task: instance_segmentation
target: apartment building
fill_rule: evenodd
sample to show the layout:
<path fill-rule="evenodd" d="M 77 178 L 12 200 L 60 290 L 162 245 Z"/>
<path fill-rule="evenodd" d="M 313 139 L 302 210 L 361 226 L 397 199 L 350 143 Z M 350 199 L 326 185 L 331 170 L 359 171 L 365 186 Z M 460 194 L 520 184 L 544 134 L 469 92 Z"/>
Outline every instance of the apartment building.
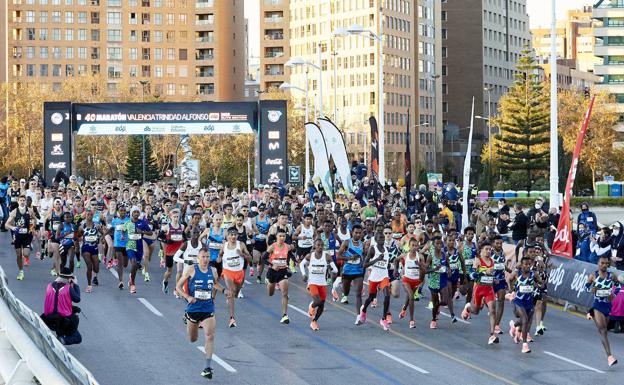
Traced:
<path fill-rule="evenodd" d="M 471 118 L 471 107 L 473 96 L 475 99 L 475 115 L 487 118 L 498 110 L 498 99 L 506 93 L 514 80 L 516 63 L 524 47 L 530 46 L 529 18 L 526 12 L 526 0 L 447 0 L 442 2 L 442 76 L 444 143 L 444 168 L 450 172 L 451 179 L 459 180 L 462 173 L 463 160 L 468 150 L 467 140 Z M 479 157 L 484 144 L 488 142 L 490 131 L 485 119 L 475 119 L 473 141 L 473 145 L 470 151 L 472 157 Z"/>
<path fill-rule="evenodd" d="M 289 0 L 260 0 L 260 79 L 258 79 L 260 86 L 260 91 L 265 92 L 272 89 L 277 90 L 282 83 L 288 82 L 289 68 L 284 65 L 289 58 L 290 46 L 289 47 L 290 24 L 290 17 Z"/>
<path fill-rule="evenodd" d="M 102 73 L 106 75 L 108 92 L 113 96 L 121 83 L 126 82 L 137 91 L 172 101 L 209 100 L 219 101 L 242 100 L 244 87 L 245 63 L 243 0 L 219 1 L 215 0 L 8 0 L 4 11 L 8 25 L 0 31 L 0 47 L 6 55 L 5 65 L 0 68 L 0 76 L 4 82 L 38 82 L 53 91 L 58 90 L 65 78 L 86 73 Z"/>

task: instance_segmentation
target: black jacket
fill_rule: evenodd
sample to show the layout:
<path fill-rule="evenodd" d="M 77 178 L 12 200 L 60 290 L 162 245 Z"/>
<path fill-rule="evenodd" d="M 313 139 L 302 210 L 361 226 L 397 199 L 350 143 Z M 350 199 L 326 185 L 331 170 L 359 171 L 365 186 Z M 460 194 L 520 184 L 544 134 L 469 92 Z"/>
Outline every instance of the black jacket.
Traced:
<path fill-rule="evenodd" d="M 519 212 L 521 213 L 517 213 L 512 223 L 509 227 L 512 231 L 512 240 L 517 241 L 527 238 L 528 227 L 529 223 L 529 219 L 523 211 Z"/>

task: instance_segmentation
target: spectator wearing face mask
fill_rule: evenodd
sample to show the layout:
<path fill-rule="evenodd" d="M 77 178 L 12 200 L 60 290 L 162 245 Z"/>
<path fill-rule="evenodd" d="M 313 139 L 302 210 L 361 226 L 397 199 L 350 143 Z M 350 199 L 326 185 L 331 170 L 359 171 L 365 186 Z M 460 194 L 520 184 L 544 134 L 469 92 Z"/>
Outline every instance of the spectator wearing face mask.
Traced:
<path fill-rule="evenodd" d="M 608 255 L 609 259 L 611 256 L 611 246 L 612 242 L 611 233 L 612 235 L 611 229 L 607 227 L 603 227 L 598 233 L 598 238 L 592 235 L 590 239 L 591 239 L 590 247 L 591 253 L 589 258 L 589 262 L 593 264 L 597 263 L 598 259 L 604 255 Z"/>
<path fill-rule="evenodd" d="M 595 234 L 598 230 L 598 224 L 597 219 L 595 214 L 589 210 L 589 206 L 587 202 L 583 202 L 580 207 L 581 207 L 581 212 L 578 217 L 577 224 L 583 223 L 586 224 L 586 228 L 590 231 Z"/>
<path fill-rule="evenodd" d="M 624 270 L 624 234 L 622 231 L 622 227 L 624 227 L 619 221 L 612 225 L 613 230 L 612 235 L 612 260 L 615 266 L 619 270 Z"/>
<path fill-rule="evenodd" d="M 591 253 L 590 246 L 591 240 L 590 238 L 591 234 L 586 228 L 585 224 L 579 224 L 577 228 L 577 233 L 576 250 L 575 259 L 586 262 L 589 262 Z"/>

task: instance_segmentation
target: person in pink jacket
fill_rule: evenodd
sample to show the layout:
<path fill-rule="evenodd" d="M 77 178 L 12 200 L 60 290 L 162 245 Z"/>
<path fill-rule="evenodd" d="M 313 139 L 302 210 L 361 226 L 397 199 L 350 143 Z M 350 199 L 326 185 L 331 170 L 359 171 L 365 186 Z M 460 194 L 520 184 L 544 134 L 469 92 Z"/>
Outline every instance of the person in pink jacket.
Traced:
<path fill-rule="evenodd" d="M 624 333 L 624 291 L 620 291 L 611 302 L 611 311 L 609 317 L 609 326 L 613 325 L 613 333 Z M 615 291 L 615 287 L 613 290 Z"/>

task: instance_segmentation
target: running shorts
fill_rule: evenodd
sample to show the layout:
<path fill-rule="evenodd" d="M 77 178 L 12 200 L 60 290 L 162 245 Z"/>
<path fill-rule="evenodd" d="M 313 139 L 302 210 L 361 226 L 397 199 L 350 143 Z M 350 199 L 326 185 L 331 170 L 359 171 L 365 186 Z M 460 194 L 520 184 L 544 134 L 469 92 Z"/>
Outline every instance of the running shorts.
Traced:
<path fill-rule="evenodd" d="M 345 280 L 354 280 L 360 278 L 364 279 L 364 273 L 360 274 L 347 274 L 343 273 L 342 275 L 342 279 Z"/>
<path fill-rule="evenodd" d="M 115 254 L 116 253 L 120 252 L 123 256 L 127 256 L 126 248 L 124 247 L 114 247 Z"/>
<path fill-rule="evenodd" d="M 174 256 L 172 255 L 166 255 L 165 258 L 165 264 L 166 268 L 173 268 L 174 260 L 173 261 Z"/>
<path fill-rule="evenodd" d="M 326 301 L 327 295 L 326 285 L 319 285 L 309 284 L 307 288 L 310 293 L 312 297 L 319 296 L 322 301 Z"/>
<path fill-rule="evenodd" d="M 376 282 L 372 281 L 371 282 L 369 278 L 369 294 L 375 294 L 379 291 L 377 290 L 382 290 L 390 285 L 390 282 L 388 277 L 384 277 L 382 281 Z"/>
<path fill-rule="evenodd" d="M 154 239 L 143 238 L 143 239 L 148 246 L 152 245 L 155 241 Z"/>
<path fill-rule="evenodd" d="M 16 234 L 14 237 L 14 248 L 17 249 L 26 248 L 30 248 L 33 237 L 32 234 Z"/>
<path fill-rule="evenodd" d="M 485 285 L 475 284 L 474 289 L 474 295 L 473 293 L 474 303 L 479 307 L 490 302 L 494 302 L 495 298 L 493 286 Z"/>
<path fill-rule="evenodd" d="M 515 306 L 517 306 L 523 308 L 527 314 L 529 316 L 534 309 L 534 304 L 532 299 L 526 300 L 521 300 L 517 298 L 514 298 L 513 302 Z"/>
<path fill-rule="evenodd" d="M 267 272 L 266 277 L 269 282 L 273 284 L 281 282 L 283 280 L 288 279 L 292 274 L 287 270 L 289 269 L 282 269 L 276 270 L 272 268 L 269 268 Z"/>
<path fill-rule="evenodd" d="M 205 320 L 214 316 L 214 312 L 185 312 L 185 318 L 190 322 L 195 324 L 200 323 Z"/>
<path fill-rule="evenodd" d="M 266 240 L 256 240 L 253 246 L 254 250 L 256 250 L 261 253 L 264 253 L 267 249 L 268 248 Z"/>
<path fill-rule="evenodd" d="M 300 260 L 302 258 L 311 253 L 312 247 L 302 248 L 298 246 L 297 246 L 296 250 L 296 254 L 299 258 Z"/>
<path fill-rule="evenodd" d="M 144 253 L 133 250 L 129 250 L 129 248 L 126 252 L 129 260 L 135 260 L 139 263 L 141 262 L 143 257 L 143 254 Z"/>
<path fill-rule="evenodd" d="M 593 318 L 595 311 L 598 311 L 608 318 L 611 311 L 612 306 L 610 302 L 602 302 L 594 300 L 589 312 L 592 316 Z"/>
<path fill-rule="evenodd" d="M 98 255 L 98 253 L 97 246 L 85 244 L 83 244 L 81 248 L 81 254 L 88 253 L 93 256 L 94 255 Z"/>
<path fill-rule="evenodd" d="M 245 277 L 245 273 L 244 270 L 236 271 L 232 271 L 227 269 L 223 269 L 222 273 L 223 277 L 231 279 L 236 285 L 242 285 L 243 282 Z"/>
<path fill-rule="evenodd" d="M 402 278 L 402 283 L 405 284 L 409 285 L 412 290 L 414 290 L 421 285 L 421 281 L 417 279 L 412 279 L 405 277 Z"/>
<path fill-rule="evenodd" d="M 209 266 L 215 267 L 217 271 L 217 279 L 221 277 L 223 270 L 223 266 L 222 262 L 217 262 L 216 260 L 214 261 L 210 261 Z"/>
<path fill-rule="evenodd" d="M 502 279 L 497 283 L 495 283 L 494 288 L 494 292 L 497 293 L 501 290 L 506 290 L 508 287 L 507 282 L 503 279 Z"/>

